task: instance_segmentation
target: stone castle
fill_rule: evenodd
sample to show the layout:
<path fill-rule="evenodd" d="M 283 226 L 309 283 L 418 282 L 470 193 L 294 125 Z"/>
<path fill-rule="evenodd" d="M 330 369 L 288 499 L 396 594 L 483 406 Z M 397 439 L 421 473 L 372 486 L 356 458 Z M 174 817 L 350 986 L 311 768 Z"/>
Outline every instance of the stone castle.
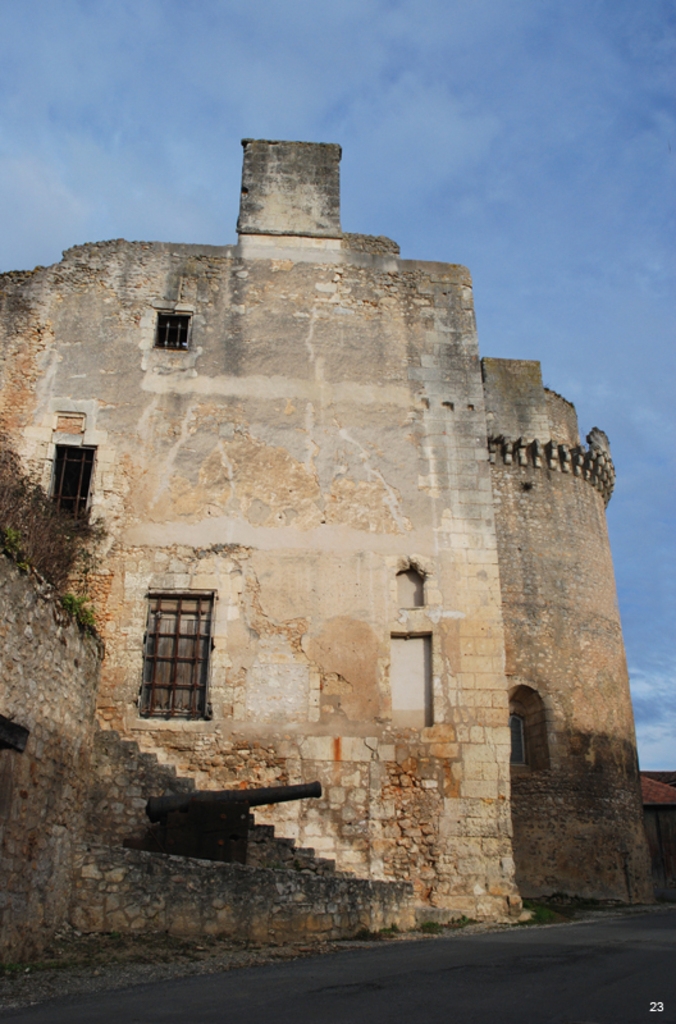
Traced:
<path fill-rule="evenodd" d="M 101 822 L 115 819 L 113 741 L 206 790 L 321 780 L 323 799 L 257 810 L 256 821 L 336 862 L 339 872 L 375 883 L 409 883 L 415 904 L 439 915 L 499 919 L 520 914 L 522 897 L 558 892 L 627 901 L 651 899 L 629 688 L 605 517 L 615 475 L 606 435 L 594 428 L 582 444 L 573 405 L 542 385 L 539 362 L 479 358 L 470 273 L 459 265 L 401 259 L 394 241 L 341 231 L 338 145 L 245 140 L 238 244 L 220 246 L 114 241 L 70 248 L 58 265 L 0 276 L 0 414 L 26 465 L 64 509 L 102 521 L 106 531 L 89 584 L 106 653 L 93 699 L 99 730 L 91 766 Z M 154 783 L 124 776 L 138 817 Z"/>

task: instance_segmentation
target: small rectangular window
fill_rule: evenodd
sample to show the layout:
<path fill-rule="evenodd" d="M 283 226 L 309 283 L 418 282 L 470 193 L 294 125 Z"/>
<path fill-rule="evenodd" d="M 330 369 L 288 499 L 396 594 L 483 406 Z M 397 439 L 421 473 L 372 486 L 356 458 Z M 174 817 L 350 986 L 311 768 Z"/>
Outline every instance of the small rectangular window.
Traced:
<path fill-rule="evenodd" d="M 150 597 L 144 655 L 143 683 L 141 697 L 141 714 L 145 716 L 200 718 L 206 717 L 206 702 L 209 656 L 211 645 L 211 625 L 214 599 L 213 595 L 175 594 L 157 594 Z"/>
<path fill-rule="evenodd" d="M 83 516 L 87 511 L 91 485 L 95 448 L 56 445 L 56 453 L 52 496 L 58 508 L 71 514 L 76 518 Z"/>
<path fill-rule="evenodd" d="M 166 314 L 158 313 L 155 347 L 172 350 L 187 350 L 189 346 L 189 332 L 191 317 L 188 315 Z"/>

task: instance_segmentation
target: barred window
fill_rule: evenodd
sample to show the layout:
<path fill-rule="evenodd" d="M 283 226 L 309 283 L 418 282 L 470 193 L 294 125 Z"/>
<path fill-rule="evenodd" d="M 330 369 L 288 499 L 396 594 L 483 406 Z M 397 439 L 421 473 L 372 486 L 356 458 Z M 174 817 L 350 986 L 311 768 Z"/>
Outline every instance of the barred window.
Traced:
<path fill-rule="evenodd" d="M 211 645 L 211 627 L 214 595 L 174 594 L 157 594 L 150 596 L 148 619 L 145 641 L 143 683 L 141 697 L 141 714 L 145 716 L 205 718 L 207 709 L 206 701 L 209 657 Z"/>
<path fill-rule="evenodd" d="M 191 319 L 190 315 L 166 314 L 158 313 L 155 347 L 172 350 L 187 350 L 189 346 L 189 329 Z"/>
<path fill-rule="evenodd" d="M 93 468 L 95 448 L 57 445 L 55 463 L 52 495 L 57 507 L 71 514 L 77 519 L 87 512 Z"/>

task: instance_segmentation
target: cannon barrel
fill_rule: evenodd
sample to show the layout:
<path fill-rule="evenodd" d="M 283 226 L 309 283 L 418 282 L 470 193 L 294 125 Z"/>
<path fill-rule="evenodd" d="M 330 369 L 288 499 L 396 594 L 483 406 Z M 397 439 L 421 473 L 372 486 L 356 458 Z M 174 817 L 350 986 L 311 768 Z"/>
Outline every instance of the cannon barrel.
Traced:
<path fill-rule="evenodd" d="M 148 818 L 154 823 L 162 820 L 169 812 L 186 811 L 192 802 L 243 803 L 253 806 L 290 801 L 307 798 L 317 798 L 322 796 L 322 787 L 318 781 L 306 784 L 251 789 L 200 791 L 184 794 L 174 794 L 158 797 L 152 797 L 147 801 L 146 810 Z"/>

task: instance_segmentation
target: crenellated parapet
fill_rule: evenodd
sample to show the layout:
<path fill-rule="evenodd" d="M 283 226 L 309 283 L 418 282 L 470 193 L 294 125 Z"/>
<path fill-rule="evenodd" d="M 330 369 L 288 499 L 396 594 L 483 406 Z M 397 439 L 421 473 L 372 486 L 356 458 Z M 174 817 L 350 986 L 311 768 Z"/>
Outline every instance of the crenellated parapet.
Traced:
<path fill-rule="evenodd" d="M 606 433 L 594 427 L 587 436 L 588 448 L 581 444 L 573 446 L 550 439 L 546 441 L 535 438 L 531 440 L 521 437 L 515 439 L 504 435 L 488 437 L 489 462 L 494 465 L 500 461 L 505 465 L 528 466 L 547 469 L 554 472 L 568 473 L 586 480 L 601 493 L 606 506 L 609 501 L 615 485 L 615 470 Z"/>

